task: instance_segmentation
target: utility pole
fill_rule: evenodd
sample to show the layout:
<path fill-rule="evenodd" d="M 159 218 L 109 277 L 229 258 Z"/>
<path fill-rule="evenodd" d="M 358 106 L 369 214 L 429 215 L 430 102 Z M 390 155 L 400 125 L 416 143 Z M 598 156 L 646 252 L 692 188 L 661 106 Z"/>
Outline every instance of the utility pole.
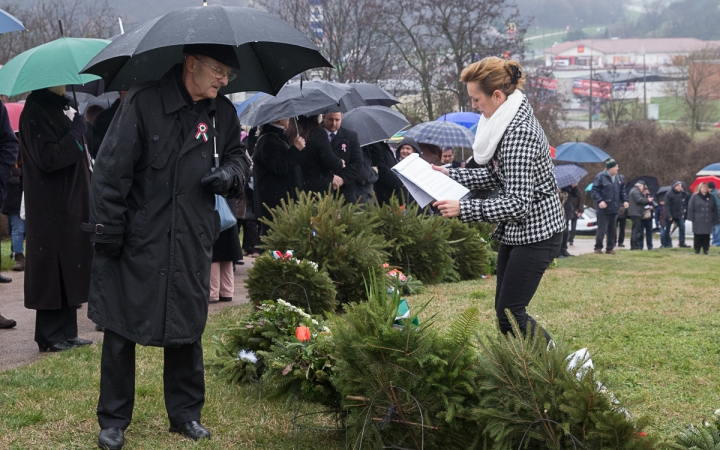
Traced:
<path fill-rule="evenodd" d="M 589 114 L 588 123 L 589 129 L 592 129 L 592 122 L 594 110 L 593 109 L 593 99 L 592 95 L 593 91 L 593 75 L 592 46 L 590 48 L 590 76 L 589 99 L 589 103 L 588 110 Z M 592 45 L 592 40 L 590 44 Z"/>
<path fill-rule="evenodd" d="M 647 94 L 646 89 L 646 67 L 645 52 L 643 55 L 643 87 L 644 109 L 644 119 L 647 120 L 648 116 Z"/>

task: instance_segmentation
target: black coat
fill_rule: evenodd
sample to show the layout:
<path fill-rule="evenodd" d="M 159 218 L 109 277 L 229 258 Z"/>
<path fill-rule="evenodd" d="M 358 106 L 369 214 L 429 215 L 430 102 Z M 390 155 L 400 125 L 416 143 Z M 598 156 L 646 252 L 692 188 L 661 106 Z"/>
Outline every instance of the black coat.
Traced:
<path fill-rule="evenodd" d="M 220 233 L 220 219 L 215 210 L 215 195 L 210 188 L 201 184 L 200 180 L 213 166 L 213 143 L 216 138 L 221 168 L 230 170 L 235 176 L 228 197 L 239 195 L 249 172 L 249 164 L 239 139 L 240 127 L 234 106 L 224 97 L 199 102 L 191 108 L 187 92 L 180 78 L 180 68 L 176 66 L 159 81 L 141 84 L 132 88 L 122 103 L 98 152 L 92 182 L 91 207 L 91 225 L 104 224 L 104 235 L 91 234 L 93 242 L 121 240 L 124 245 L 117 259 L 98 251 L 94 258 L 88 317 L 98 324 L 142 345 L 161 346 L 181 345 L 196 342 L 204 331 L 208 312 L 209 284 L 213 245 Z M 207 126 L 207 139 L 197 131 L 202 124 Z"/>
<path fill-rule="evenodd" d="M 375 194 L 379 204 L 387 203 L 394 194 L 400 195 L 403 185 L 403 183 L 391 169 L 397 163 L 393 152 L 389 145 L 383 142 L 378 142 L 368 146 L 370 155 L 372 161 L 372 165 L 378 168 L 378 179 L 374 186 Z"/>
<path fill-rule="evenodd" d="M 22 163 L 19 157 L 16 166 L 12 170 L 11 176 L 8 180 L 5 186 L 5 197 L 2 206 L 2 213 L 8 215 L 15 214 L 19 214 L 22 200 L 22 195 L 23 191 L 22 186 L 22 182 L 23 178 L 22 173 Z"/>
<path fill-rule="evenodd" d="M 302 153 L 294 145 L 290 145 L 282 128 L 269 124 L 263 126 L 257 141 L 253 155 L 255 208 L 257 217 L 272 218 L 270 210 L 280 205 L 282 200 L 296 199 L 296 190 L 303 190 L 302 174 L 298 163 L 302 158 Z"/>
<path fill-rule="evenodd" d="M 374 184 L 378 179 L 378 174 L 373 168 L 372 157 L 370 151 L 370 147 L 366 145 L 366 146 L 361 147 L 361 151 L 362 161 L 361 169 L 355 181 L 356 185 L 365 186 Z"/>
<path fill-rule="evenodd" d="M 718 214 L 717 205 L 711 194 L 704 195 L 697 193 L 692 196 L 689 202 L 687 213 L 687 220 L 691 221 L 693 234 L 698 235 L 707 235 L 712 234 L 713 228 L 718 221 Z"/>
<path fill-rule="evenodd" d="M 574 216 L 574 206 L 575 200 L 580 194 L 579 190 L 577 186 L 568 186 L 560 189 L 568 194 L 568 196 L 563 205 L 565 217 L 567 221 L 571 220 Z"/>
<path fill-rule="evenodd" d="M 3 204 L 4 193 L 6 184 L 11 177 L 14 166 L 18 157 L 19 147 L 18 140 L 10 124 L 7 110 L 4 104 L 0 100 L 0 204 Z"/>
<path fill-rule="evenodd" d="M 93 124 L 92 131 L 93 135 L 92 140 L 92 144 L 90 148 L 91 157 L 96 158 L 100 147 L 114 117 L 120 105 L 120 99 L 117 99 L 111 106 L 98 114 Z"/>
<path fill-rule="evenodd" d="M 665 195 L 665 207 L 667 212 L 671 218 L 675 221 L 679 220 L 684 218 L 685 214 L 685 201 L 684 203 L 685 193 L 682 191 L 678 192 L 672 189 Z"/>
<path fill-rule="evenodd" d="M 89 210 L 90 174 L 85 153 L 80 145 L 68 132 L 71 127 L 71 120 L 63 113 L 69 101 L 47 89 L 31 92 L 20 117 L 21 153 L 23 164 L 23 182 L 26 216 L 26 256 L 24 294 L 26 308 L 44 310 L 61 309 L 61 290 L 63 285 L 70 307 L 87 302 L 93 251 L 87 236 L 80 229 L 80 225 L 88 220 Z"/>
<path fill-rule="evenodd" d="M 360 148 L 357 133 L 341 126 L 331 142 L 331 146 L 335 155 L 345 161 L 345 167 L 335 171 L 336 175 L 343 179 L 343 184 L 340 188 L 340 192 L 345 198 L 347 202 L 355 203 L 357 199 L 357 195 L 355 191 L 355 181 L 362 170 L 363 166 L 363 161 L 362 152 Z"/>
<path fill-rule="evenodd" d="M 329 141 L 328 136 L 323 128 L 317 127 L 310 132 L 306 138 L 306 145 L 302 152 L 302 157 L 300 161 L 304 190 L 308 192 L 325 193 L 331 188 L 333 177 L 333 173 L 342 168 L 343 160 L 335 155 Z"/>

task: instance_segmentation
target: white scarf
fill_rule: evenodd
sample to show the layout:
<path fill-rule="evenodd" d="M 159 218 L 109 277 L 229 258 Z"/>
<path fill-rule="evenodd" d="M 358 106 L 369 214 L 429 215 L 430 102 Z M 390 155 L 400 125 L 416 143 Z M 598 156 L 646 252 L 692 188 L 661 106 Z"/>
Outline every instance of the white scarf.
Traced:
<path fill-rule="evenodd" d="M 473 146 L 475 163 L 482 165 L 488 163 L 493 156 L 498 145 L 507 128 L 517 113 L 525 97 L 523 93 L 516 89 L 498 109 L 488 119 L 482 114 L 478 124 Z"/>

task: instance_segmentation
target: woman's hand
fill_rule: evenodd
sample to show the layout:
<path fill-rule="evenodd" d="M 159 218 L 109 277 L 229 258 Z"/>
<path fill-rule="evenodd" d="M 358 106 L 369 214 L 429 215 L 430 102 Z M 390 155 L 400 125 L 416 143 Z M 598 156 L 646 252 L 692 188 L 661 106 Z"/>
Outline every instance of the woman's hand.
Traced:
<path fill-rule="evenodd" d="M 433 206 L 439 209 L 443 217 L 458 217 L 460 214 L 460 202 L 457 200 L 440 200 L 433 203 Z"/>
<path fill-rule="evenodd" d="M 302 151 L 304 148 L 306 143 L 305 139 L 298 135 L 298 136 L 295 137 L 293 146 L 294 145 L 299 151 Z"/>
<path fill-rule="evenodd" d="M 447 168 L 440 166 L 436 166 L 433 164 L 431 164 L 432 169 L 443 173 L 444 175 L 449 176 L 449 171 Z"/>

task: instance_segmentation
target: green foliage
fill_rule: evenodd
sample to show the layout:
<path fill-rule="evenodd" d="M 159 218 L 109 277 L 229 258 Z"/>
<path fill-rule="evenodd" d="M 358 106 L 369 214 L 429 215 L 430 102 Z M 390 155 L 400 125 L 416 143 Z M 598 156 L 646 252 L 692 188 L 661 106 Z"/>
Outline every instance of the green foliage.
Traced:
<path fill-rule="evenodd" d="M 462 222 L 458 219 L 453 218 L 445 221 L 446 227 L 450 230 L 449 241 L 451 248 L 451 256 L 453 260 L 453 267 L 455 271 L 459 276 L 460 280 L 471 280 L 480 278 L 483 275 L 489 274 L 490 267 L 488 251 L 486 247 L 486 242 L 475 229 L 470 227 Z"/>
<path fill-rule="evenodd" d="M 216 346 L 216 356 L 207 362 L 207 367 L 216 372 L 222 378 L 231 383 L 246 383 L 252 380 L 259 380 L 266 367 L 266 362 L 259 356 L 256 362 L 240 356 L 240 351 L 249 352 L 258 356 L 258 352 L 270 350 L 272 346 L 287 341 L 298 341 L 295 337 L 295 331 L 298 326 L 306 326 L 312 329 L 317 333 L 324 331 L 323 325 L 311 316 L 300 309 L 283 300 L 265 301 L 258 305 L 248 318 L 239 322 L 234 326 L 225 328 L 220 330 L 220 336 L 212 336 Z"/>
<path fill-rule="evenodd" d="M 682 450 L 720 450 L 720 433 L 718 429 L 719 422 L 713 423 L 705 423 L 704 425 L 697 427 L 690 425 L 682 432 L 677 436 L 675 442 L 670 445 L 670 448 Z"/>
<path fill-rule="evenodd" d="M 256 259 L 252 268 L 248 270 L 248 276 L 245 282 L 250 300 L 256 304 L 263 300 L 277 298 L 282 298 L 290 303 L 307 310 L 312 314 L 321 314 L 325 312 L 334 312 L 337 306 L 335 286 L 324 268 L 318 268 L 317 264 L 310 261 L 284 257 L 277 259 L 270 252 L 266 252 Z"/>
<path fill-rule="evenodd" d="M 373 215 L 365 213 L 359 205 L 345 203 L 343 196 L 319 195 L 308 193 L 299 193 L 297 202 L 284 203 L 272 210 L 273 220 L 263 222 L 270 226 L 269 234 L 262 238 L 263 248 L 282 251 L 293 250 L 296 258 L 313 261 L 326 271 L 335 284 L 337 291 L 337 300 L 341 303 L 360 301 L 364 298 L 363 285 L 363 277 L 368 275 L 372 270 L 379 272 L 387 256 L 384 249 L 387 245 L 382 235 L 377 232 L 377 228 L 380 224 Z"/>
<path fill-rule="evenodd" d="M 477 407 L 469 414 L 479 423 L 484 424 L 486 435 L 494 442 L 493 449 L 514 450 L 520 448 L 545 449 L 567 449 L 577 445 L 592 449 L 654 449 L 653 439 L 638 434 L 644 423 L 629 421 L 624 410 L 617 405 L 612 396 L 596 380 L 594 370 L 581 368 L 585 360 L 568 369 L 567 348 L 560 343 L 546 350 L 546 342 L 541 332 L 525 337 L 513 320 L 514 334 L 489 336 L 481 342 L 484 356 L 481 366 L 483 378 Z"/>
<path fill-rule="evenodd" d="M 454 270 L 449 241 L 450 230 L 444 226 L 444 219 L 437 216 L 430 216 L 423 212 L 419 212 L 417 204 L 405 206 L 400 204 L 397 198 L 393 197 L 390 202 L 379 206 L 368 207 L 369 215 L 377 218 L 381 224 L 377 231 L 383 235 L 388 244 L 389 261 L 390 265 L 402 268 L 405 274 L 416 278 L 426 284 L 434 284 L 450 279 L 457 279 L 459 274 Z"/>

